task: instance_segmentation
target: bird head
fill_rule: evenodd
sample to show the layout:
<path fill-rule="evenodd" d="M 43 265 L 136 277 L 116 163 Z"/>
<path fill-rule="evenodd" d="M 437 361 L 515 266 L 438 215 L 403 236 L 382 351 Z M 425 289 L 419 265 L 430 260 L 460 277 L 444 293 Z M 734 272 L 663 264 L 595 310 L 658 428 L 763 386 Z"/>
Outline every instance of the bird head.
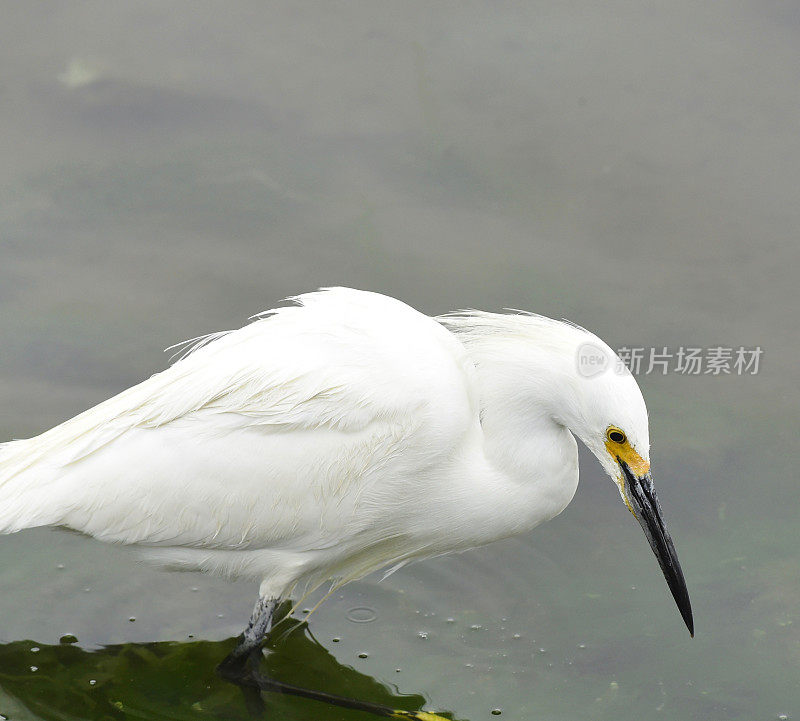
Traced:
<path fill-rule="evenodd" d="M 597 339 L 596 350 L 608 356 L 603 373 L 579 374 L 575 390 L 577 427 L 571 428 L 598 459 L 603 467 L 616 484 L 624 503 L 640 524 L 665 576 L 666 581 L 690 634 L 694 634 L 692 610 L 683 574 L 672 539 L 665 525 L 663 514 L 655 489 L 650 467 L 648 418 L 645 403 L 638 385 L 633 376 L 610 348 Z"/>
<path fill-rule="evenodd" d="M 481 376 L 484 391 L 502 399 L 503 418 L 518 412 L 523 418 L 527 412 L 541 421 L 542 414 L 579 438 L 594 454 L 617 486 L 624 502 L 641 526 L 658 561 L 685 623 L 693 636 L 693 618 L 686 585 L 672 540 L 666 528 L 650 471 L 648 416 L 644 400 L 634 377 L 611 348 L 595 335 L 576 325 L 522 312 L 495 314 L 478 311 L 466 311 L 438 319 L 467 346 Z"/>

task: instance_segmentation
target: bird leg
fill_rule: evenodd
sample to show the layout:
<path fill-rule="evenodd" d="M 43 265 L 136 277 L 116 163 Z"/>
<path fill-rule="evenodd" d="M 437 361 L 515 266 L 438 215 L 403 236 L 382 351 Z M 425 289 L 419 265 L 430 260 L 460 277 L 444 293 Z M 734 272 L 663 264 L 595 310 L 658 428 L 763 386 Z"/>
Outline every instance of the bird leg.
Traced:
<path fill-rule="evenodd" d="M 245 702 L 253 717 L 263 715 L 264 706 L 261 692 L 268 692 L 291 695 L 314 700 L 340 707 L 364 711 L 378 716 L 413 721 L 447 721 L 443 717 L 427 712 L 417 712 L 394 709 L 381 705 L 294 686 L 263 675 L 258 670 L 261 653 L 261 647 L 272 626 L 273 616 L 281 599 L 260 597 L 254 608 L 249 624 L 239 639 L 235 648 L 217 667 L 218 673 L 227 680 L 239 686 L 245 694 Z"/>
<path fill-rule="evenodd" d="M 290 695 L 322 702 L 334 706 L 362 711 L 380 717 L 399 719 L 406 719 L 410 721 L 448 721 L 444 717 L 434 713 L 422 711 L 409 711 L 393 708 L 379 704 L 335 695 L 291 685 L 262 675 L 256 672 L 252 672 L 243 676 L 236 681 L 243 689 L 266 691 L 274 693 Z"/>
<path fill-rule="evenodd" d="M 272 627 L 273 615 L 279 604 L 280 599 L 274 598 L 259 597 L 253 611 L 248 625 L 238 640 L 236 647 L 222 662 L 218 667 L 218 671 L 225 676 L 234 675 L 241 673 L 249 659 L 258 660 L 262 644 Z"/>

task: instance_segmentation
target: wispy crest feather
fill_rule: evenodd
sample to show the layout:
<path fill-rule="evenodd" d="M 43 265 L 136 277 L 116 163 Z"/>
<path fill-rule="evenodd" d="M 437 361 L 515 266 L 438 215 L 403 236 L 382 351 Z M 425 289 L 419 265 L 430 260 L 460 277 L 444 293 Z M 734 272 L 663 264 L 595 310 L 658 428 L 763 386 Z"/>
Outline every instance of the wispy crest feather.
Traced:
<path fill-rule="evenodd" d="M 528 338 L 538 346 L 552 346 L 557 347 L 574 346 L 582 342 L 595 341 L 604 345 L 595 335 L 578 325 L 569 321 L 557 320 L 537 314 L 509 309 L 508 313 L 495 313 L 478 310 L 468 309 L 436 316 L 436 320 L 453 333 L 467 346 L 494 340 Z"/>

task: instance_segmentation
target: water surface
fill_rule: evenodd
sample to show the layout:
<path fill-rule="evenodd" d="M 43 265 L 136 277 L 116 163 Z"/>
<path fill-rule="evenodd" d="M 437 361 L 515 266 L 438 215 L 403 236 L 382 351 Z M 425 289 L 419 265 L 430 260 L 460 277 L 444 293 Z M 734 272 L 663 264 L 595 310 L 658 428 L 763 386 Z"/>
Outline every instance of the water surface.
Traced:
<path fill-rule="evenodd" d="M 288 295 L 337 283 L 387 292 L 433 314 L 461 307 L 528 309 L 577 321 L 616 346 L 762 346 L 762 366 L 757 376 L 649 375 L 639 378 L 651 412 L 654 473 L 695 606 L 697 637 L 689 640 L 644 538 L 592 458 L 583 457 L 581 487 L 567 512 L 529 535 L 465 554 L 412 565 L 382 583 L 373 577 L 344 588 L 276 648 L 267 662 L 281 679 L 409 709 L 439 709 L 459 719 L 489 719 L 494 708 L 510 719 L 770 719 L 800 717 L 800 636 L 797 477 L 797 309 L 800 16 L 792 3 L 474 3 L 138 4 L 128 7 L 93 2 L 45 7 L 27 4 L 6 7 L 0 35 L 0 439 L 34 435 L 164 367 L 161 349 L 182 338 L 236 326 Z M 0 539 L 0 713 L 13 718 L 246 718 L 244 700 L 211 672 L 248 616 L 256 586 L 151 570 L 124 551 L 71 534 L 38 528 Z M 277 718 L 363 719 L 363 715 L 284 696 L 268 700 Z M 349 621 L 366 607 L 375 613 L 370 622 Z"/>

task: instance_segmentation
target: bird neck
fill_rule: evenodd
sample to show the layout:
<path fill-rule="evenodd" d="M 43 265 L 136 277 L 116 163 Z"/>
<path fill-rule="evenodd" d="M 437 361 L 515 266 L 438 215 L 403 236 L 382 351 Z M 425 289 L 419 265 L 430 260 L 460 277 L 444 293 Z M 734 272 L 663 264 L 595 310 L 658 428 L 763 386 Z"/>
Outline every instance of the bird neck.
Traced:
<path fill-rule="evenodd" d="M 464 344 L 476 371 L 482 425 L 487 436 L 502 438 L 527 437 L 536 433 L 555 432 L 567 428 L 580 438 L 584 436 L 584 411 L 581 393 L 581 382 L 576 363 L 575 343 L 532 345 L 529 339 L 511 336 L 501 337 L 487 334 L 470 336 Z"/>
<path fill-rule="evenodd" d="M 571 500 L 577 487 L 578 477 L 577 445 L 570 428 L 574 395 L 569 374 L 575 363 L 570 358 L 568 363 L 558 352 L 544 351 L 536 354 L 509 347 L 498 353 L 496 341 L 484 347 L 479 343 L 470 343 L 468 351 L 476 369 L 485 457 L 497 474 L 498 482 L 517 502 L 522 528 L 530 527 L 561 512 Z"/>
<path fill-rule="evenodd" d="M 590 333 L 576 326 L 542 317 L 519 314 L 500 314 L 472 311 L 462 314 L 438 317 L 439 321 L 459 339 L 476 369 L 483 417 L 487 429 L 495 426 L 506 435 L 510 425 L 523 431 L 527 428 L 556 425 L 567 428 L 584 440 L 586 435 L 586 379 L 579 374 L 578 357 L 581 348 L 590 344 L 601 349 L 605 344 Z"/>

